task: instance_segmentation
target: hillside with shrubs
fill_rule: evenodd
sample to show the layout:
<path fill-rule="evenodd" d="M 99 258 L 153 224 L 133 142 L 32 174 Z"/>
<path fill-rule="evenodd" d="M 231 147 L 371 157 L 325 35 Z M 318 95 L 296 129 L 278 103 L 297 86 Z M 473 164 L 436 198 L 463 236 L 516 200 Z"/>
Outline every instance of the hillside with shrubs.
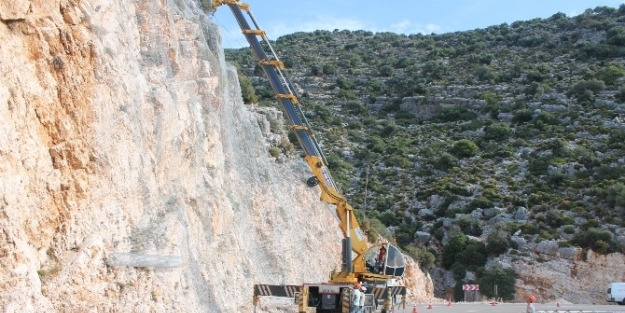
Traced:
<path fill-rule="evenodd" d="M 487 286 L 498 273 L 510 279 L 500 283 L 500 294 L 514 291 L 503 291 L 516 276 L 512 270 L 486 266 L 488 260 L 502 255 L 531 256 L 531 247 L 551 241 L 561 248 L 576 247 L 602 254 L 625 253 L 625 7 L 624 3 L 619 8 L 596 7 L 572 18 L 560 12 L 548 18 L 523 21 L 456 33 L 406 35 L 345 30 L 301 32 L 281 37 L 271 44 L 287 68 L 287 72 L 299 95 L 304 110 L 328 159 L 333 175 L 356 212 L 371 241 L 383 239 L 393 242 L 419 262 L 424 270 L 450 270 L 459 283 L 476 280 Z M 226 58 L 238 66 L 244 100 L 259 106 L 279 106 L 249 48 L 226 50 Z M 272 147 L 273 156 L 299 157 L 296 140 L 290 135 L 292 144 Z M 467 279 L 467 272 L 476 273 L 475 278 Z"/>

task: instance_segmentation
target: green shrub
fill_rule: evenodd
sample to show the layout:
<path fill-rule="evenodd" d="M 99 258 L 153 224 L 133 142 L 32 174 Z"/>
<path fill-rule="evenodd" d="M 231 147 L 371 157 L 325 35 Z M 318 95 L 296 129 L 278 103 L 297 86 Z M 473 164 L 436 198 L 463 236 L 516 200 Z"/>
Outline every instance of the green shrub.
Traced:
<path fill-rule="evenodd" d="M 421 221 L 416 223 L 402 223 L 395 229 L 394 234 L 395 239 L 398 245 L 402 246 L 407 246 L 413 243 L 415 238 L 414 234 L 422 225 Z M 406 219 L 405 215 L 402 214 L 402 212 L 398 212 L 398 216 L 401 218 Z"/>
<path fill-rule="evenodd" d="M 523 91 L 527 94 L 535 97 L 539 97 L 543 95 L 544 93 L 549 92 L 553 89 L 551 87 L 549 84 L 542 82 L 533 82 Z"/>
<path fill-rule="evenodd" d="M 440 241 L 442 241 L 442 240 L 444 237 L 445 232 L 444 231 L 442 228 L 438 228 L 432 232 L 433 237 L 434 237 Z"/>
<path fill-rule="evenodd" d="M 544 240 L 556 240 L 560 237 L 557 231 L 557 229 L 553 228 L 548 228 L 544 229 L 541 229 L 539 233 L 539 239 Z"/>
<path fill-rule="evenodd" d="M 258 97 L 255 92 L 255 89 L 252 84 L 251 79 L 242 72 L 237 68 L 238 75 L 240 87 L 241 87 L 241 93 L 244 103 L 258 103 Z"/>
<path fill-rule="evenodd" d="M 490 200 L 495 201 L 499 200 L 501 198 L 497 190 L 496 191 L 496 187 L 490 187 L 488 188 L 484 188 L 482 191 L 482 196 Z"/>
<path fill-rule="evenodd" d="M 558 125 L 559 121 L 557 117 L 553 114 L 549 112 L 543 111 L 537 115 L 532 122 L 536 127 L 537 123 L 542 123 L 546 125 Z"/>
<path fill-rule="evenodd" d="M 332 64 L 328 64 L 330 63 L 323 65 L 322 69 L 322 73 L 326 75 L 336 74 L 336 67 Z M 346 88 L 348 87 L 344 87 L 338 86 L 341 88 Z"/>
<path fill-rule="evenodd" d="M 458 252 L 455 256 L 456 262 L 459 262 L 466 266 L 466 268 L 472 270 L 476 270 L 480 267 L 484 266 L 486 262 L 487 258 L 487 254 L 486 247 L 482 242 L 474 240 L 468 239 L 467 244 L 463 250 Z"/>
<path fill-rule="evenodd" d="M 595 78 L 604 82 L 608 85 L 612 85 L 621 77 L 625 76 L 625 70 L 617 66 L 613 65 L 608 65 L 595 73 Z"/>
<path fill-rule="evenodd" d="M 615 96 L 616 100 L 620 102 L 620 103 L 624 103 L 625 101 L 625 85 L 622 85 L 619 89 L 618 93 Z"/>
<path fill-rule="evenodd" d="M 456 195 L 468 197 L 472 194 L 469 189 L 465 186 L 461 186 L 450 182 L 445 184 L 444 188 L 449 191 Z"/>
<path fill-rule="evenodd" d="M 572 225 L 568 225 L 563 228 L 563 232 L 567 234 L 571 234 L 575 233 L 575 231 L 576 227 Z"/>
<path fill-rule="evenodd" d="M 454 287 L 453 291 L 454 293 L 454 299 L 464 299 L 465 293 L 464 289 L 463 291 L 463 286 L 464 282 L 460 281 L 457 281 L 455 286 Z"/>
<path fill-rule="evenodd" d="M 374 243 L 378 241 L 379 235 L 376 229 L 372 228 L 370 228 L 365 231 L 369 242 L 370 242 Z"/>
<path fill-rule="evenodd" d="M 480 148 L 472 141 L 468 139 L 461 139 L 453 144 L 449 152 L 459 158 L 466 158 L 471 157 L 476 155 Z"/>
<path fill-rule="evenodd" d="M 450 269 L 454 275 L 454 277 L 457 281 L 461 280 L 465 277 L 467 269 L 466 268 L 463 264 L 459 262 L 454 262 L 456 263 L 453 263 Z"/>
<path fill-rule="evenodd" d="M 610 186 L 607 191 L 606 201 L 607 201 L 609 205 L 613 207 L 620 206 L 622 207 L 625 206 L 625 184 L 621 183 L 617 183 L 615 184 Z"/>
<path fill-rule="evenodd" d="M 587 81 L 583 80 L 573 85 L 570 92 L 572 95 L 581 96 L 588 92 L 595 94 L 595 95 L 606 89 L 605 82 L 596 79 L 592 79 Z"/>
<path fill-rule="evenodd" d="M 587 222 L 581 227 L 585 230 L 589 230 L 593 228 L 598 228 L 602 225 L 601 224 L 600 220 L 596 219 L 597 218 L 594 218 L 587 220 Z M 588 213 L 587 211 L 586 213 Z"/>
<path fill-rule="evenodd" d="M 614 167 L 603 164 L 599 166 L 595 173 L 595 177 L 599 180 L 615 180 L 620 178 L 621 177 L 625 176 L 625 167 L 619 166 L 614 166 Z"/>
<path fill-rule="evenodd" d="M 589 248 L 598 253 L 604 254 L 614 252 L 619 248 L 619 245 L 615 242 L 614 238 L 614 234 L 608 230 L 604 229 L 594 228 L 587 229 L 589 230 L 578 233 L 571 241 L 572 243 L 584 248 Z"/>
<path fill-rule="evenodd" d="M 562 217 L 562 213 L 557 210 L 553 209 L 546 212 L 545 222 L 551 227 L 557 228 L 563 225 Z"/>
<path fill-rule="evenodd" d="M 547 170 L 549 165 L 551 165 L 552 161 L 552 157 L 550 156 L 543 156 L 545 157 L 540 157 L 531 159 L 528 166 L 529 172 L 531 175 L 538 176 L 547 174 Z"/>
<path fill-rule="evenodd" d="M 402 155 L 392 155 L 386 159 L 385 160 L 385 164 L 388 166 L 394 166 L 406 169 L 406 168 L 410 168 L 414 165 L 413 164 L 408 158 Z"/>
<path fill-rule="evenodd" d="M 406 254 L 413 258 L 415 262 L 419 264 L 421 269 L 426 271 L 434 267 L 436 259 L 435 255 L 429 250 L 422 246 L 408 246 L 403 248 L 405 250 Z"/>
<path fill-rule="evenodd" d="M 625 27 L 621 26 L 614 26 L 607 31 L 606 38 L 608 43 L 617 46 L 625 46 Z"/>
<path fill-rule="evenodd" d="M 395 226 L 399 224 L 400 222 L 400 218 L 395 214 L 391 212 L 387 211 L 387 212 L 382 213 L 379 218 L 379 219 L 384 225 L 391 226 Z"/>
<path fill-rule="evenodd" d="M 511 234 L 508 228 L 502 224 L 500 224 L 488 235 L 487 239 L 486 250 L 488 254 L 495 255 L 499 255 L 507 251 L 507 249 L 511 247 L 511 243 L 509 239 Z"/>
<path fill-rule="evenodd" d="M 493 202 L 487 198 L 480 196 L 472 200 L 467 207 L 468 210 L 471 211 L 475 209 L 480 208 L 484 209 L 493 207 Z"/>
<path fill-rule="evenodd" d="M 480 292 L 487 297 L 492 298 L 496 296 L 504 299 L 505 300 L 513 300 L 515 297 L 516 274 L 514 270 L 509 268 L 505 269 L 501 267 L 495 267 L 491 268 L 483 268 L 478 271 L 478 283 L 480 286 Z M 497 296 L 494 292 L 496 284 L 497 286 Z"/>
<path fill-rule="evenodd" d="M 439 170 L 446 171 L 456 166 L 457 166 L 458 160 L 457 158 L 450 154 L 445 152 L 446 153 L 443 153 L 435 160 L 433 164 L 434 168 Z"/>
<path fill-rule="evenodd" d="M 480 221 L 472 220 L 468 217 L 464 217 L 457 220 L 456 223 L 460 228 L 463 233 L 469 235 L 478 237 L 482 235 L 483 230 Z"/>
<path fill-rule="evenodd" d="M 512 123 L 519 124 L 525 123 L 531 121 L 533 118 L 533 114 L 532 110 L 528 109 L 523 109 L 515 112 L 514 117 L 513 115 Z"/>
<path fill-rule="evenodd" d="M 367 234 L 370 242 L 376 242 L 379 236 L 386 239 L 386 240 L 390 240 L 392 237 L 391 233 L 390 233 L 385 225 L 376 218 L 371 218 L 369 221 L 370 228 L 367 230 Z"/>
<path fill-rule="evenodd" d="M 485 130 L 484 139 L 488 140 L 492 140 L 499 141 L 504 140 L 508 138 L 511 132 L 511 131 L 508 125 L 503 123 L 495 123 L 485 127 L 484 132 Z"/>
<path fill-rule="evenodd" d="M 602 240 L 598 240 L 592 245 L 592 249 L 596 252 L 600 254 L 608 254 L 610 251 L 610 244 L 607 242 Z"/>
<path fill-rule="evenodd" d="M 277 147 L 273 146 L 269 148 L 269 154 L 273 157 L 278 157 L 281 153 L 281 149 Z"/>
<path fill-rule="evenodd" d="M 443 247 L 442 256 L 442 264 L 447 270 L 456 262 L 456 254 L 461 251 L 462 251 L 466 248 L 468 239 L 467 236 L 461 233 L 457 233 L 455 234 L 451 234 L 449 240 L 448 244 Z"/>
<path fill-rule="evenodd" d="M 567 248 L 572 246 L 572 244 L 570 242 L 566 241 L 559 241 L 558 244 L 559 247 L 562 248 Z"/>

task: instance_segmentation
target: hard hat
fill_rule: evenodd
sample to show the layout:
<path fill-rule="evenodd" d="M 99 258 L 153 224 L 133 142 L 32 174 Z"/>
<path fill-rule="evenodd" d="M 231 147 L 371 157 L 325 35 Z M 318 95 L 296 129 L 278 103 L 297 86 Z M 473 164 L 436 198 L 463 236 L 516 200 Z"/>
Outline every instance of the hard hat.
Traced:
<path fill-rule="evenodd" d="M 527 299 L 528 302 L 533 303 L 536 301 L 536 297 L 533 295 L 529 295 Z"/>

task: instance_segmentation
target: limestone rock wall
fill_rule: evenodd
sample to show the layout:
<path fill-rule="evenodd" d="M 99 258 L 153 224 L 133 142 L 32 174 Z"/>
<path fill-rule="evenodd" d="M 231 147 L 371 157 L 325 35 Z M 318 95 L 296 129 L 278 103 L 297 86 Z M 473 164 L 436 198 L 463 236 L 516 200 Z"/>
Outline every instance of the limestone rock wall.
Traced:
<path fill-rule="evenodd" d="M 293 284 L 326 280 L 331 269 L 338 265 L 341 238 L 333 211 L 319 201 L 319 190 L 305 186 L 309 168 L 301 161 L 276 164 L 267 152 L 256 118 L 241 104 L 235 70 L 225 64 L 217 29 L 198 0 L 114 0 L 14 0 L 0 2 L 0 305 L 3 312 L 251 312 L 253 283 Z M 107 258 L 117 252 L 181 258 L 182 266 L 168 269 L 108 266 Z"/>
<path fill-rule="evenodd" d="M 401 281 L 401 283 L 407 287 L 407 293 L 406 298 L 408 303 L 426 303 L 436 299 L 434 297 L 434 283 L 431 276 L 423 272 L 418 265 L 410 258 L 406 258 L 407 263 L 406 272 Z"/>
<path fill-rule="evenodd" d="M 575 257 L 571 259 L 557 258 L 546 256 L 544 262 L 526 261 L 516 261 L 511 263 L 518 275 L 517 284 L 517 297 L 520 302 L 529 294 L 535 294 L 539 302 L 550 302 L 558 300 L 563 300 L 573 303 L 591 304 L 589 303 L 605 304 L 606 292 L 611 282 L 620 282 L 625 281 L 625 256 L 619 253 L 615 253 L 607 255 L 602 255 L 589 251 L 585 251 L 580 249 Z"/>

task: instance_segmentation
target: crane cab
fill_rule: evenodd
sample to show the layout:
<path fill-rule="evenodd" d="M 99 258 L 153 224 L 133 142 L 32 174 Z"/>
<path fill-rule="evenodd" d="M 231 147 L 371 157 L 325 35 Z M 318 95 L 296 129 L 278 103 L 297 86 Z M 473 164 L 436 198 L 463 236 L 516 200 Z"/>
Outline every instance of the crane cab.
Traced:
<path fill-rule="evenodd" d="M 389 276 L 402 277 L 404 273 L 406 264 L 403 256 L 399 249 L 392 245 L 387 244 L 373 246 L 363 255 L 368 273 L 370 273 Z"/>

